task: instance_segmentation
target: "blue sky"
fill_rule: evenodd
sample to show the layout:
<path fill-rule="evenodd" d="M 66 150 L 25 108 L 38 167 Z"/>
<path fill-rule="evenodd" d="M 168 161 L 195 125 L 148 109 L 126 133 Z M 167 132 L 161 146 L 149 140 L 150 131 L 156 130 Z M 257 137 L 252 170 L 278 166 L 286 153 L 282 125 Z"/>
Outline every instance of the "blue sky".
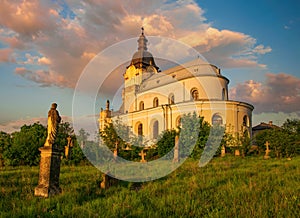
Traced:
<path fill-rule="evenodd" d="M 224 75 L 230 79 L 230 98 L 252 103 L 255 107 L 252 123 L 257 124 L 261 121 L 267 122 L 271 120 L 280 125 L 287 117 L 300 117 L 300 74 L 299 70 L 300 44 L 300 3 L 296 1 L 227 1 L 223 3 L 214 0 L 192 1 L 143 1 L 139 0 L 129 1 L 51 1 L 34 1 L 3 1 L 0 11 L 0 69 L 1 73 L 0 86 L 1 111 L 0 116 L 0 130 L 11 132 L 18 129 L 21 124 L 39 121 L 44 122 L 52 102 L 58 102 L 60 112 L 68 122 L 72 114 L 72 101 L 73 93 L 76 82 L 85 66 L 93 57 L 104 49 L 116 43 L 140 35 L 140 26 L 144 26 L 146 35 L 170 37 L 193 46 L 211 62 L 220 67 Z"/>

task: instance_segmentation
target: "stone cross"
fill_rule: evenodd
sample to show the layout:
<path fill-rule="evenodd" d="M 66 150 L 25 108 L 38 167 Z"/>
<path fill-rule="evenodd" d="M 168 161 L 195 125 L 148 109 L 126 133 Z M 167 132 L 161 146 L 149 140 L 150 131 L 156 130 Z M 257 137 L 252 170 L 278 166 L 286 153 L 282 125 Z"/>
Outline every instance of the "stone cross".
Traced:
<path fill-rule="evenodd" d="M 226 149 L 224 145 L 222 145 L 221 150 L 221 157 L 224 157 L 226 154 Z"/>
<path fill-rule="evenodd" d="M 147 162 L 145 159 L 146 153 L 144 152 L 144 148 L 139 154 L 140 157 L 141 155 L 141 161 L 139 162 Z"/>
<path fill-rule="evenodd" d="M 269 159 L 270 158 L 269 154 L 271 150 L 269 149 L 269 145 L 270 145 L 268 141 L 267 140 L 265 144 L 266 148 L 264 158 L 265 159 Z"/>
<path fill-rule="evenodd" d="M 67 142 L 67 146 L 65 146 L 65 156 L 67 160 L 69 158 L 70 150 L 71 146 L 72 148 L 72 139 L 69 135 L 67 138 L 68 144 Z"/>
<path fill-rule="evenodd" d="M 118 144 L 119 144 L 117 140 L 115 143 L 114 156 L 114 158 L 117 158 L 118 154 Z"/>

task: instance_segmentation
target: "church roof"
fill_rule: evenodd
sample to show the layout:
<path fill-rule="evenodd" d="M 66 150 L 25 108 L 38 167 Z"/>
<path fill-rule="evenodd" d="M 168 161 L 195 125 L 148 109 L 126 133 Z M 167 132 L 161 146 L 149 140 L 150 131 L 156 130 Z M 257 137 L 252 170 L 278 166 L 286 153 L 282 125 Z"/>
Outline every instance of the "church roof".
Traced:
<path fill-rule="evenodd" d="M 142 31 L 140 36 L 138 40 L 137 39 L 138 45 L 138 51 L 135 52 L 132 58 L 130 65 L 134 65 L 137 68 L 141 68 L 145 69 L 149 66 L 152 66 L 156 68 L 157 71 L 159 68 L 155 63 L 154 59 L 151 53 L 148 51 L 147 44 L 148 41 L 144 34 L 144 28 L 142 28 Z"/>

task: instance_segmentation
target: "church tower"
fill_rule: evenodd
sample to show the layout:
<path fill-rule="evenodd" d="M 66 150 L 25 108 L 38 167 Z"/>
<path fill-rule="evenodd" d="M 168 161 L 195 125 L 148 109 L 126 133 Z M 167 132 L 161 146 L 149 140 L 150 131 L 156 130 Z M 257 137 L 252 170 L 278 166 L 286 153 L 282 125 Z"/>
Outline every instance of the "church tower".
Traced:
<path fill-rule="evenodd" d="M 104 111 L 101 107 L 100 115 L 99 124 L 99 128 L 100 130 L 104 130 L 104 128 L 107 124 L 111 123 L 112 111 L 110 109 L 110 104 L 109 100 L 107 100 L 106 105 L 106 107 Z"/>
<path fill-rule="evenodd" d="M 124 88 L 122 94 L 123 105 L 124 113 L 135 111 L 137 110 L 136 94 L 139 90 L 141 83 L 152 75 L 157 73 L 160 71 L 158 66 L 156 65 L 153 57 L 151 53 L 146 50 L 148 50 L 147 45 L 148 41 L 144 34 L 144 27 L 141 28 L 142 31 L 140 36 L 138 40 L 137 39 L 138 45 L 138 51 L 135 52 L 133 56 L 129 66 L 128 65 L 126 71 L 124 74 Z"/>

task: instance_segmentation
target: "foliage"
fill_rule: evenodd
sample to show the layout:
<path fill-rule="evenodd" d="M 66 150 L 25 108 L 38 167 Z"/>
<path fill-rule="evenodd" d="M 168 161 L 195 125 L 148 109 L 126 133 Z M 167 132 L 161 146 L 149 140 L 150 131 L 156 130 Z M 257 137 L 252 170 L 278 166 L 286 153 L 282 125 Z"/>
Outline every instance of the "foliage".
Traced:
<path fill-rule="evenodd" d="M 163 157 L 165 155 L 173 149 L 175 144 L 175 138 L 176 134 L 177 134 L 175 130 L 169 130 L 162 132 L 157 143 L 157 149 L 158 155 L 159 157 Z"/>
<path fill-rule="evenodd" d="M 129 127 L 124 124 L 118 119 L 116 121 L 112 123 L 108 123 L 105 127 L 103 131 L 100 131 L 100 135 L 101 139 L 106 146 L 113 152 L 116 148 L 117 150 L 118 156 L 127 160 L 132 160 L 132 161 L 141 159 L 140 158 L 138 153 L 142 150 L 143 142 L 143 137 L 138 137 L 136 136 L 131 132 Z M 130 148 L 130 150 L 126 150 L 125 148 Z"/>
<path fill-rule="evenodd" d="M 3 155 L 4 151 L 8 149 L 11 145 L 11 138 L 10 134 L 6 133 L 1 131 L 0 134 L 0 166 L 1 168 L 4 164 L 4 159 Z"/>
<path fill-rule="evenodd" d="M 282 126 L 282 128 L 277 128 L 265 130 L 261 132 L 256 135 L 255 140 L 258 146 L 262 147 L 265 151 L 266 147 L 265 144 L 268 140 L 270 146 L 271 154 L 271 156 L 275 156 L 277 158 L 281 158 L 283 157 L 290 158 L 298 154 L 299 156 L 300 152 L 300 120 L 291 120 L 287 119 L 285 123 Z"/>
<path fill-rule="evenodd" d="M 200 130 L 200 126 L 201 118 L 199 118 L 195 111 L 193 114 L 189 113 L 188 114 L 184 114 L 181 118 L 181 125 L 179 137 L 179 157 L 184 158 L 188 156 L 192 153 L 192 150 L 195 146 L 199 140 L 198 139 L 199 134 Z"/>
<path fill-rule="evenodd" d="M 38 165 L 40 157 L 38 148 L 43 146 L 46 138 L 46 129 L 42 124 L 36 123 L 32 125 L 22 125 L 20 132 L 16 132 L 12 134 L 11 139 L 11 144 L 4 150 L 3 155 L 5 165 L 10 165 L 14 166 L 19 165 Z"/>

